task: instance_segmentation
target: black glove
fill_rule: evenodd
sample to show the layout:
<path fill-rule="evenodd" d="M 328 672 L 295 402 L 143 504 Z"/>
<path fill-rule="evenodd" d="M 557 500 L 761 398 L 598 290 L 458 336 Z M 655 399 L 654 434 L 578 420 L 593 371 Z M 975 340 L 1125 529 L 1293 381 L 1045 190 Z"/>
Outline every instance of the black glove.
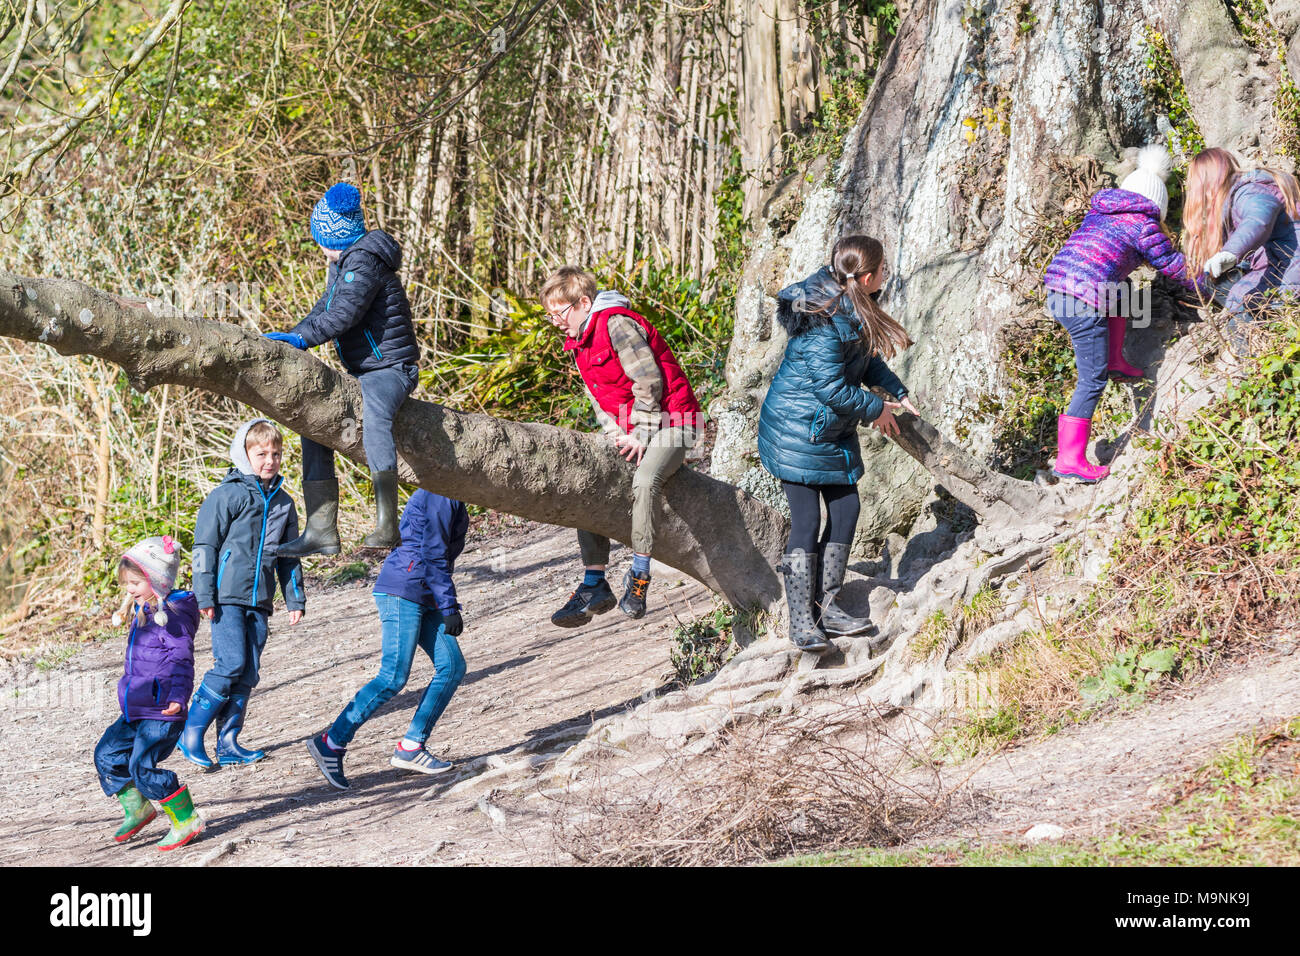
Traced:
<path fill-rule="evenodd" d="M 450 636 L 455 637 L 460 636 L 463 631 L 464 625 L 462 617 L 458 610 L 442 611 L 445 632 Z"/>

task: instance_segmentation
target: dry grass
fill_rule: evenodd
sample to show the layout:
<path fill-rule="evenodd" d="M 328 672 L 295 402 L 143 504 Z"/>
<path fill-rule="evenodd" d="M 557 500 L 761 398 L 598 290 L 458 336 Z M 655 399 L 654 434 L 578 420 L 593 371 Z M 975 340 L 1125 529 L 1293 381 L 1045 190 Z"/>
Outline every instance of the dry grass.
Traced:
<path fill-rule="evenodd" d="M 762 717 L 727 732 L 697 765 L 679 749 L 667 749 L 649 774 L 623 775 L 613 765 L 614 753 L 593 764 L 587 775 L 556 797 L 556 843 L 568 856 L 586 865 L 728 865 L 760 862 L 795 854 L 864 846 L 894 846 L 921 834 L 946 814 L 950 797 L 932 763 L 918 756 L 919 749 L 886 731 L 877 714 L 863 706 L 833 705 L 829 713 Z"/>
<path fill-rule="evenodd" d="M 188 543 L 200 500 L 227 473 L 230 436 L 242 421 L 259 414 L 243 405 L 202 392 L 170 388 L 139 395 L 129 388 L 121 371 L 97 359 L 62 356 L 40 346 L 0 339 L 0 478 L 7 490 L 0 525 L 0 654 L 12 654 L 25 644 L 50 640 L 78 640 L 107 621 L 114 599 L 104 586 L 121 551 L 146 535 L 171 534 Z M 369 519 L 370 508 L 360 469 L 340 461 L 346 508 L 340 522 L 345 534 L 358 535 Z M 286 478 L 297 498 L 300 466 L 297 442 L 286 433 Z"/>

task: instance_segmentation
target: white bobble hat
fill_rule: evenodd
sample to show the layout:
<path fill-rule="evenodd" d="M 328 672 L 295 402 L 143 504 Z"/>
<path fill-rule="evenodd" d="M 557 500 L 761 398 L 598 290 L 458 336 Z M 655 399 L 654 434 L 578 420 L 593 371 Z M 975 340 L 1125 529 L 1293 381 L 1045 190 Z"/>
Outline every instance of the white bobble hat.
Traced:
<path fill-rule="evenodd" d="M 1142 148 L 1139 153 L 1137 169 L 1123 180 L 1118 188 L 1141 195 L 1152 201 L 1159 209 L 1161 221 L 1165 218 L 1168 208 L 1168 192 L 1165 184 L 1172 169 L 1172 159 L 1166 147 L 1152 144 Z"/>

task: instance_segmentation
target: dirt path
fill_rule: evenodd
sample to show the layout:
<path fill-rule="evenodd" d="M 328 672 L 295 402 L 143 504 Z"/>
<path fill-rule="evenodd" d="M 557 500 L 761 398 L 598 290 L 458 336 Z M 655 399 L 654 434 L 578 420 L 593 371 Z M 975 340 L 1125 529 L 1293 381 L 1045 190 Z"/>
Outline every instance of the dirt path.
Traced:
<path fill-rule="evenodd" d="M 1167 805 L 1159 780 L 1192 772 L 1237 735 L 1268 730 L 1300 714 L 1300 656 L 1293 641 L 1285 652 L 1234 665 L 1195 686 L 1169 691 L 1146 705 L 1092 723 L 1071 727 L 1050 738 L 954 769 L 949 784 L 974 772 L 967 784 L 968 797 L 960 802 L 952 822 L 957 825 L 940 835 L 946 839 L 1004 840 L 1017 838 L 1037 822 L 1062 826 L 1068 839 L 1104 835 L 1120 820 L 1132 823 L 1154 814 Z"/>
<path fill-rule="evenodd" d="M 461 639 L 469 672 L 430 741 L 431 750 L 458 765 L 450 774 L 428 778 L 392 769 L 387 761 L 433 671 L 428 659 L 418 654 L 407 687 L 361 730 L 349 751 L 346 768 L 354 789 L 338 793 L 325 784 L 302 743 L 325 726 L 378 667 L 379 628 L 368 582 L 309 593 L 309 617 L 291 630 L 282 614 L 274 616 L 260 683 L 252 698 L 245 742 L 265 748 L 269 758 L 256 765 L 204 774 L 175 754 L 166 763 L 189 785 L 211 828 L 187 851 L 163 856 L 165 863 L 307 864 L 464 863 L 550 860 L 548 824 L 527 835 L 494 827 L 495 808 L 478 809 L 479 793 L 447 794 L 457 783 L 576 739 L 592 722 L 662 688 L 668 673 L 673 611 L 685 618 L 712 608 L 711 595 L 701 585 L 667 568 L 657 568 L 651 611 L 643 621 L 631 622 L 615 609 L 581 630 L 557 630 L 547 619 L 576 583 L 576 544 L 569 529 L 531 525 L 469 542 L 456 574 L 468 628 Z M 158 864 L 150 839 L 118 847 L 110 839 L 121 812 L 99 789 L 91 758 L 96 739 L 117 715 L 114 685 L 121 671 L 121 640 L 89 646 L 56 669 L 42 672 L 21 664 L 0 679 L 0 864 Z M 195 656 L 200 673 L 212 662 L 206 625 L 200 629 Z M 617 585 L 631 552 L 616 549 L 610 580 Z M 166 831 L 159 821 L 143 834 L 155 840 Z"/>
<path fill-rule="evenodd" d="M 346 763 L 354 789 L 340 793 L 325 785 L 302 743 L 325 726 L 378 665 L 378 630 L 368 581 L 309 594 L 310 617 L 291 631 L 280 616 L 264 657 L 263 682 L 254 695 L 247 740 L 268 750 L 269 758 L 258 765 L 203 774 L 176 755 L 168 762 L 192 787 L 211 829 L 189 850 L 160 859 L 150 844 L 164 829 L 152 823 L 144 841 L 118 848 L 109 838 L 120 813 L 99 791 L 90 756 L 100 732 L 117 716 L 114 686 L 121 669 L 121 640 L 91 645 L 54 670 L 12 665 L 0 682 L 0 864 L 220 865 L 566 863 L 554 843 L 549 803 L 536 797 L 532 765 L 560 754 L 599 718 L 617 713 L 665 689 L 674 620 L 708 611 L 713 601 L 703 586 L 660 568 L 650 616 L 634 624 L 615 611 L 578 631 L 555 630 L 546 619 L 575 583 L 570 530 L 530 525 L 471 540 L 457 574 L 468 627 L 462 641 L 470 671 L 430 742 L 435 752 L 457 763 L 454 773 L 432 779 L 395 771 L 386 761 L 432 671 L 427 659 L 418 657 L 408 687 L 361 730 Z M 1035 823 L 1060 824 L 1071 838 L 1103 833 L 1115 821 L 1145 819 L 1162 803 L 1152 787 L 1160 778 L 1191 771 L 1234 736 L 1300 714 L 1300 653 L 1242 662 L 1195 686 L 1170 691 L 1148 704 L 947 772 L 948 785 L 969 777 L 946 826 L 924 840 L 1003 840 L 1017 837 Z M 211 661 L 206 629 L 202 630 L 197 655 L 200 669 Z M 629 557 L 616 552 L 615 580 Z"/>

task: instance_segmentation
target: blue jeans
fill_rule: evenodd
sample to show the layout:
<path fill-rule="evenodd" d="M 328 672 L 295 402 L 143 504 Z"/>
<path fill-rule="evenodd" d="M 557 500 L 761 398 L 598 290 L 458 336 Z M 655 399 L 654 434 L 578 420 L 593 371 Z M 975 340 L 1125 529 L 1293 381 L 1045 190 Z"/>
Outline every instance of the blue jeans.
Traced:
<path fill-rule="evenodd" d="M 1070 335 L 1075 354 L 1078 380 L 1066 414 L 1073 417 L 1091 419 L 1106 387 L 1109 378 L 1108 363 L 1109 328 L 1106 316 L 1099 310 L 1072 296 L 1051 291 L 1048 295 L 1048 307 L 1054 319 L 1062 325 Z"/>
<path fill-rule="evenodd" d="M 330 740 L 344 746 L 352 740 L 357 730 L 407 683 L 417 646 L 423 649 L 435 666 L 435 677 L 423 694 L 406 735 L 411 740 L 425 742 L 465 674 L 465 661 L 455 638 L 446 633 L 441 612 L 399 597 L 376 593 L 374 597 L 382 626 L 382 655 L 379 674 L 359 690 L 353 699 L 342 711 L 329 731 Z"/>
<path fill-rule="evenodd" d="M 368 464 L 372 472 L 394 471 L 397 467 L 397 455 L 392 433 L 392 424 L 396 412 L 418 384 L 418 367 L 409 364 L 366 372 L 357 377 L 363 396 L 362 438 Z M 307 438 L 302 438 L 303 480 L 310 481 L 328 480 L 335 476 L 333 450 Z"/>
<path fill-rule="evenodd" d="M 123 715 L 105 731 L 94 750 L 94 761 L 104 793 L 112 797 L 133 781 L 146 800 L 161 800 L 175 793 L 181 787 L 175 773 L 158 767 L 172 752 L 180 736 L 185 722 L 145 719 L 129 722 Z"/>
<path fill-rule="evenodd" d="M 221 697 L 249 694 L 259 681 L 260 658 L 268 638 L 268 615 L 263 611 L 238 605 L 215 606 L 211 627 L 211 637 L 214 665 L 202 678 L 203 684 L 214 694 Z"/>

